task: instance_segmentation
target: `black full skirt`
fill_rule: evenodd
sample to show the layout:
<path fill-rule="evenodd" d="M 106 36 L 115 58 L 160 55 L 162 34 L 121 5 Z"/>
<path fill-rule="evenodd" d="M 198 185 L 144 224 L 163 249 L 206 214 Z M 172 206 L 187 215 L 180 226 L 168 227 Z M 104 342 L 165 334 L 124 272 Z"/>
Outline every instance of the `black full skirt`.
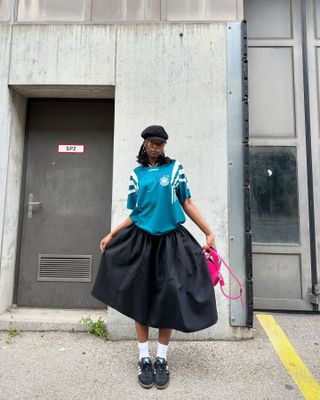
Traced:
<path fill-rule="evenodd" d="M 174 230 L 162 235 L 152 235 L 133 224 L 123 230 L 111 240 L 102 255 L 94 285 L 91 293 L 94 297 L 125 315 L 144 325 L 157 328 L 170 328 L 184 332 L 195 332 L 216 324 L 218 318 L 214 290 L 201 246 L 184 226 L 180 225 Z"/>

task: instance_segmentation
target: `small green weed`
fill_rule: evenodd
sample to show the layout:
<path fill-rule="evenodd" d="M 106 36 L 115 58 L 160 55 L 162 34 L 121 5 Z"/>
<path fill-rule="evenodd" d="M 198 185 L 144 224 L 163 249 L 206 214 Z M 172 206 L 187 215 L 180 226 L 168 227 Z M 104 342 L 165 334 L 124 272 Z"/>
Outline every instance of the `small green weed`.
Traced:
<path fill-rule="evenodd" d="M 81 318 L 80 323 L 88 324 L 89 328 L 89 332 L 93 334 L 94 334 L 102 339 L 107 340 L 108 338 L 108 333 L 106 329 L 104 321 L 100 316 L 97 321 L 93 321 L 90 316 Z"/>
<path fill-rule="evenodd" d="M 7 343 L 11 343 L 11 340 L 16 336 L 20 334 L 19 328 L 18 330 L 11 322 L 10 322 L 7 328 L 7 335 L 5 339 L 6 344 Z"/>

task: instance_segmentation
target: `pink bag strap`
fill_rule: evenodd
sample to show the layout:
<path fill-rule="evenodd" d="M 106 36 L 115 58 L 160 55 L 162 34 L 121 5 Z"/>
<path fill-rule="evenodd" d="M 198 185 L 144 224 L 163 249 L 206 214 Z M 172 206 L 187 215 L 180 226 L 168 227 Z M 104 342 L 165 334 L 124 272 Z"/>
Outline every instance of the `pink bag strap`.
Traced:
<path fill-rule="evenodd" d="M 240 294 L 238 295 L 231 296 L 226 293 L 225 292 L 223 288 L 224 284 L 224 280 L 221 274 L 220 272 L 220 274 L 219 281 L 221 290 L 224 296 L 229 299 L 234 300 L 241 298 L 240 299 L 242 306 L 243 310 L 245 307 L 243 297 L 243 288 L 242 284 L 240 280 L 228 265 L 224 259 L 222 257 L 216 250 L 211 247 L 208 248 L 208 249 L 213 258 L 214 256 L 218 257 L 228 270 L 230 273 L 234 278 L 238 284 L 240 288 Z"/>

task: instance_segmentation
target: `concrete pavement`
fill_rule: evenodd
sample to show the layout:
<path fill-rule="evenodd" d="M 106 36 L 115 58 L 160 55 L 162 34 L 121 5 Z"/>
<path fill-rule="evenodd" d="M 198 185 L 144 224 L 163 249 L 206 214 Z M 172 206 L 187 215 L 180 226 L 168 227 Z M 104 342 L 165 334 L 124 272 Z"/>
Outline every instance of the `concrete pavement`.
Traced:
<path fill-rule="evenodd" d="M 155 399 L 166 399 L 205 400 L 209 399 L 248 400 L 298 400 L 304 398 L 279 359 L 262 327 L 255 317 L 254 339 L 239 341 L 171 341 L 168 353 L 168 361 L 171 374 L 171 382 L 167 389 L 160 391 L 154 387 L 148 391 L 137 384 L 137 341 L 104 341 L 86 332 L 22 332 L 12 339 L 10 343 L 6 343 L 7 331 L 0 332 L 0 399 L 20 400 L 25 399 L 65 400 L 74 399 Z M 320 382 L 320 315 L 290 314 L 273 314 L 274 316 L 315 378 Z M 151 341 L 151 355 L 155 355 L 157 341 Z"/>

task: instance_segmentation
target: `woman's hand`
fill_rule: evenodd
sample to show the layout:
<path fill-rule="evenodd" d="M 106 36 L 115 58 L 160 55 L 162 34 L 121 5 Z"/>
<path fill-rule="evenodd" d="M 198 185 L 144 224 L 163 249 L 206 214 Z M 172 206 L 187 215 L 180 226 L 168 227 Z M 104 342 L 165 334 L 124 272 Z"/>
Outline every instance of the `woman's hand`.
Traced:
<path fill-rule="evenodd" d="M 102 252 L 103 252 L 109 243 L 112 239 L 113 237 L 111 233 L 110 233 L 104 237 L 101 241 L 100 244 L 100 248 Z"/>
<path fill-rule="evenodd" d="M 126 217 L 124 221 L 117 226 L 116 228 L 112 229 L 112 231 L 101 240 L 100 244 L 100 248 L 102 252 L 103 252 L 109 243 L 112 239 L 113 238 L 125 228 L 128 227 L 133 224 L 132 219 L 131 221 L 130 217 Z"/>
<path fill-rule="evenodd" d="M 212 248 L 216 249 L 215 239 L 213 234 L 211 231 L 210 233 L 206 235 L 206 243 L 203 247 L 203 249 L 207 250 L 210 247 L 214 247 Z"/>

